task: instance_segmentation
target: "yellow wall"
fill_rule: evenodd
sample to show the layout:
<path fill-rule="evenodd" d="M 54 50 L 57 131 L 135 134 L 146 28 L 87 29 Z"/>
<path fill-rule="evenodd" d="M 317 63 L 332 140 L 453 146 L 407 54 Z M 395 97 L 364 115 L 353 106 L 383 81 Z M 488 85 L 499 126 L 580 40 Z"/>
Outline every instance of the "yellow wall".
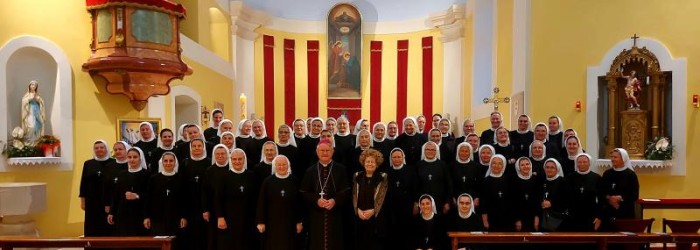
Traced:
<path fill-rule="evenodd" d="M 225 60 L 230 61 L 231 56 L 231 35 L 230 24 L 231 20 L 225 12 L 221 10 L 215 0 L 174 0 L 173 2 L 182 4 L 187 10 L 187 16 L 181 24 L 181 32 L 188 37 L 213 52 L 217 55 Z"/>
<path fill-rule="evenodd" d="M 637 32 L 640 36 L 654 38 L 667 46 L 675 58 L 687 58 L 688 74 L 688 96 L 684 96 L 684 100 L 690 100 L 690 95 L 700 92 L 700 73 L 696 69 L 700 60 L 700 47 L 696 46 L 700 38 L 700 26 L 691 24 L 700 23 L 700 1 L 690 0 L 650 0 L 646 1 L 626 0 L 574 0 L 562 1 L 532 0 L 532 85 L 529 90 L 531 110 L 533 121 L 543 121 L 553 113 L 561 116 L 566 127 L 574 127 L 585 139 L 585 112 L 575 112 L 572 107 L 577 100 L 586 101 L 586 66 L 598 65 L 606 52 L 619 41 L 627 39 Z M 698 126 L 698 109 L 691 108 L 688 103 L 687 137 L 687 173 L 685 177 L 673 177 L 665 175 L 640 174 L 641 197 L 696 198 L 700 196 L 700 169 L 693 165 L 700 161 L 700 155 L 692 153 L 700 151 L 700 133 L 696 133 Z M 656 217 L 658 227 L 661 217 L 679 219 L 700 219 L 700 211 L 669 211 L 645 213 L 647 217 Z"/>
<path fill-rule="evenodd" d="M 443 67 L 442 44 L 439 39 L 439 31 L 436 29 L 424 31 L 399 34 L 377 35 L 364 35 L 361 74 L 362 87 L 361 91 L 362 99 L 362 118 L 369 118 L 370 96 L 369 85 L 370 41 L 382 41 L 382 105 L 381 119 L 385 122 L 396 119 L 396 98 L 397 40 L 409 40 L 408 65 L 408 99 L 407 114 L 413 116 L 422 113 L 422 48 L 421 41 L 422 37 L 433 36 L 433 110 L 437 111 L 442 109 L 443 76 L 442 71 Z M 320 44 L 319 59 L 319 114 L 322 118 L 327 116 L 327 70 L 327 38 L 325 34 L 302 34 L 259 28 L 257 32 L 261 34 L 255 42 L 255 91 L 256 95 L 255 112 L 259 116 L 264 113 L 264 88 L 262 51 L 263 47 L 263 35 L 269 35 L 274 36 L 275 98 L 275 126 L 281 125 L 284 118 L 284 110 L 283 39 L 295 39 L 295 82 L 296 90 L 295 95 L 296 117 L 308 117 L 308 82 L 306 44 L 308 40 L 318 40 Z"/>
<path fill-rule="evenodd" d="M 15 37 L 26 35 L 38 36 L 51 41 L 63 50 L 70 62 L 73 76 L 74 145 L 65 145 L 74 147 L 74 170 L 61 172 L 37 168 L 20 172 L 0 173 L 0 182 L 46 182 L 48 190 L 47 211 L 36 216 L 37 225 L 43 235 L 51 237 L 66 236 L 77 236 L 82 234 L 83 212 L 79 209 L 78 186 L 84 160 L 91 158 L 91 147 L 94 140 L 103 138 L 112 144 L 116 138 L 116 119 L 123 117 L 146 117 L 146 112 L 136 112 L 131 106 L 127 98 L 121 95 L 113 95 L 106 93 L 104 86 L 99 86 L 94 83 L 87 73 L 82 72 L 81 66 L 90 56 L 91 27 L 89 15 L 83 1 L 50 0 L 38 2 L 16 1 L 0 1 L 0 16 L 4 17 L 0 25 L 0 44 L 4 44 Z M 228 110 L 232 101 L 230 97 L 232 91 L 230 83 L 225 87 L 223 83 L 227 78 L 207 70 L 202 66 L 185 59 L 194 70 L 194 75 L 185 78 L 184 83 L 201 93 L 203 104 L 211 106 L 213 101 L 223 102 Z M 218 90 L 207 89 L 202 84 L 221 82 L 221 86 Z M 166 115 L 169 116 L 169 107 L 166 107 Z M 173 84 L 184 84 L 176 80 Z"/>

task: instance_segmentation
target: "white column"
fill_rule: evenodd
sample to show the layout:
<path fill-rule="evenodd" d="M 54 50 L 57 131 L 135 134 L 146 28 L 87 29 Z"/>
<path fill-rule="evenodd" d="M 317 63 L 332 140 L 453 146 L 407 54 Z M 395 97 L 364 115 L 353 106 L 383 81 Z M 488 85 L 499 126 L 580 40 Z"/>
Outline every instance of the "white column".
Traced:
<path fill-rule="evenodd" d="M 492 110 L 492 105 L 483 104 L 483 99 L 492 96 L 492 90 L 495 85 L 497 60 L 497 0 L 474 0 L 473 27 L 473 35 L 472 68 L 472 102 L 471 119 L 478 119 L 488 117 Z"/>
<path fill-rule="evenodd" d="M 512 93 L 516 94 L 520 92 L 525 92 L 524 99 L 524 103 L 518 105 L 525 108 L 520 108 L 519 112 L 524 113 L 529 113 L 529 105 L 522 105 L 529 103 L 529 96 L 527 90 L 530 83 L 531 56 L 529 50 L 531 42 L 531 0 L 519 0 L 514 2 L 513 25 L 513 74 Z M 513 114 L 517 116 L 521 114 Z"/>
<path fill-rule="evenodd" d="M 454 5 L 445 11 L 431 15 L 430 19 L 433 25 L 439 28 L 441 34 L 439 38 L 443 45 L 443 103 L 443 110 L 439 112 L 445 115 L 449 114 L 452 120 L 462 120 L 464 115 L 462 94 L 464 86 L 463 77 L 464 66 L 463 53 L 463 40 L 464 20 L 467 9 L 462 5 Z"/>
<path fill-rule="evenodd" d="M 242 1 L 231 1 L 230 6 L 232 37 L 232 44 L 233 62 L 235 82 L 233 89 L 233 115 L 232 120 L 236 121 L 241 119 L 241 109 L 239 100 L 239 96 L 243 93 L 247 96 L 247 116 L 255 111 L 255 88 L 254 76 L 255 72 L 254 53 L 254 42 L 258 35 L 254 30 L 259 27 L 268 22 L 269 16 L 262 12 L 257 10 L 251 9 L 244 5 Z"/>

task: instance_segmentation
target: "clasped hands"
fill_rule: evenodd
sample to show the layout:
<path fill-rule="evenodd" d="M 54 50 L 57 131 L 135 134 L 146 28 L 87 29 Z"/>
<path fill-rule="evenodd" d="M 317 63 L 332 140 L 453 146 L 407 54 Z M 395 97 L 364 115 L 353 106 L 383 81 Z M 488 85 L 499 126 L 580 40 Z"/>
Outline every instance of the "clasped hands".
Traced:
<path fill-rule="evenodd" d="M 329 199 L 319 198 L 317 201 L 317 203 L 318 207 L 329 210 L 333 209 L 336 203 L 334 199 Z"/>

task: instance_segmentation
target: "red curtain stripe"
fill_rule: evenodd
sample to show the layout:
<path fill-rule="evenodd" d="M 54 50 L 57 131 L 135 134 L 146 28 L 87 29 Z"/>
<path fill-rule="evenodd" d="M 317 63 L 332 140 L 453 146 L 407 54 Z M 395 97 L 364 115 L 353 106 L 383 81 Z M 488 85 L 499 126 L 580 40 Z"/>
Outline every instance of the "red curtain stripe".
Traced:
<path fill-rule="evenodd" d="M 284 122 L 287 124 L 291 124 L 295 118 L 295 52 L 295 41 L 290 39 L 284 39 L 284 97 L 285 105 L 284 109 L 285 115 Z"/>
<path fill-rule="evenodd" d="M 268 137 L 274 138 L 274 104 L 274 64 L 274 36 L 265 35 L 263 38 L 263 48 L 264 92 L 264 121 Z"/>
<path fill-rule="evenodd" d="M 319 40 L 308 40 L 307 43 L 307 56 L 308 66 L 307 70 L 308 76 L 308 117 L 315 117 L 319 116 Z"/>
<path fill-rule="evenodd" d="M 409 40 L 398 40 L 397 43 L 397 106 L 396 121 L 399 127 L 399 131 L 402 131 L 402 127 L 403 125 L 402 121 L 407 115 L 407 84 L 408 52 L 408 48 Z"/>
<path fill-rule="evenodd" d="M 429 37 L 422 37 L 422 53 L 423 63 L 422 67 L 423 97 L 422 96 L 423 104 L 423 115 L 427 118 L 432 117 L 433 107 L 433 41 L 433 36 Z M 425 130 L 428 131 L 432 128 L 432 124 L 431 120 L 426 122 Z"/>
<path fill-rule="evenodd" d="M 370 124 L 373 124 L 377 122 L 381 121 L 381 91 L 382 63 L 382 41 L 371 41 L 370 44 L 370 110 Z"/>

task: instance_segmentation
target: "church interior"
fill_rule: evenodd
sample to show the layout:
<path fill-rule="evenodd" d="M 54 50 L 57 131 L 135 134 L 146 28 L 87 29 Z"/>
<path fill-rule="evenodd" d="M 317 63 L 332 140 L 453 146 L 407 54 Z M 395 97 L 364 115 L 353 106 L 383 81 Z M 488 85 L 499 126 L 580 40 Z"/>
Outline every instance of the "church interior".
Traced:
<path fill-rule="evenodd" d="M 46 199 L 27 206 L 42 237 L 76 237 L 83 234 L 84 215 L 78 195 L 84 160 L 93 159 L 93 142 L 104 139 L 108 145 L 127 137 L 129 122 L 152 121 L 159 127 L 175 130 L 183 123 L 195 123 L 207 128 L 215 108 L 235 124 L 243 118 L 263 120 L 269 137 L 275 139 L 279 125 L 292 123 L 296 118 L 348 116 L 351 126 L 359 119 L 386 123 L 410 116 L 440 114 L 450 120 L 455 137 L 461 136 L 464 119 L 474 120 L 477 132 L 491 128 L 490 115 L 497 108 L 507 129 L 515 130 L 520 113 L 530 115 L 533 125 L 559 115 L 564 129 L 574 128 L 585 151 L 595 159 L 594 171 L 601 173 L 609 167 L 609 151 L 620 146 L 630 151 L 639 181 L 639 197 L 650 199 L 675 198 L 691 199 L 700 197 L 700 170 L 693 164 L 700 161 L 700 103 L 700 71 L 691 71 L 694 62 L 700 66 L 700 19 L 700 1 L 692 0 L 435 0 L 431 1 L 371 0 L 328 1 L 312 0 L 287 1 L 277 0 L 172 0 L 166 4 L 150 0 L 130 0 L 123 7 L 111 0 L 66 1 L 62 0 L 28 1 L 0 1 L 0 97 L 0 142 L 4 149 L 16 148 L 12 141 L 22 137 L 15 128 L 24 128 L 23 99 L 31 80 L 42 99 L 43 135 L 53 135 L 61 143 L 49 158 L 14 159 L 6 149 L 0 160 L 0 189 L 11 188 L 13 183 L 45 183 L 37 193 Z M 661 219 L 696 220 L 700 217 L 700 210 L 645 210 L 644 218 L 657 218 L 652 231 L 661 231 Z M 672 159 L 645 159 L 647 146 L 662 137 L 668 138 L 673 149 Z M 109 11 L 121 8 L 141 8 L 160 11 L 158 15 L 124 16 Z M 637 106 L 625 96 L 631 71 L 637 72 Z M 19 201 L 32 203 L 32 198 L 9 199 L 0 192 L 0 216 Z M 146 26 L 142 31 L 132 27 L 137 22 L 171 24 L 166 28 Z M 102 33 L 117 19 L 115 33 L 125 27 L 135 34 Z M 151 58 L 150 65 L 132 65 L 139 58 Z M 125 54 L 108 55 L 126 44 Z"/>

